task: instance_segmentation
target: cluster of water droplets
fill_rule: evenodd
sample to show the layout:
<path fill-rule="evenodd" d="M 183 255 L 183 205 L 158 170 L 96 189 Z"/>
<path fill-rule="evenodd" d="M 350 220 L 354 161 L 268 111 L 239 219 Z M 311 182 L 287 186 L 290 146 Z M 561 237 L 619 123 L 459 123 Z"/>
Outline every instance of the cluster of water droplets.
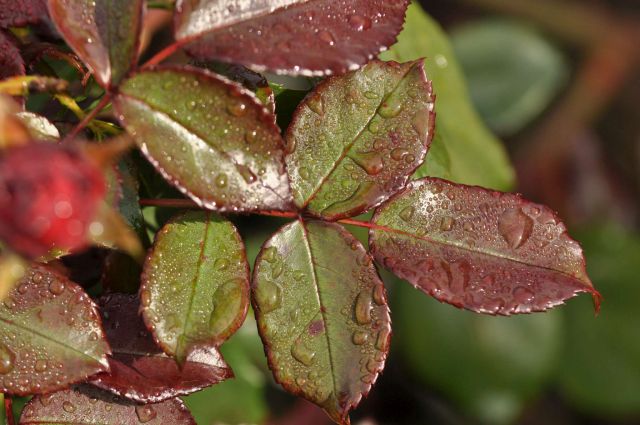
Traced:
<path fill-rule="evenodd" d="M 579 246 L 568 237 L 565 228 L 548 208 L 523 201 L 519 196 L 474 188 L 465 188 L 437 180 L 414 183 L 406 193 L 385 209 L 378 217 L 377 223 L 401 230 L 404 234 L 381 231 L 376 232 L 375 253 L 385 266 L 437 298 L 457 306 L 488 313 L 501 314 L 545 310 L 588 288 L 581 280 L 584 272 Z"/>

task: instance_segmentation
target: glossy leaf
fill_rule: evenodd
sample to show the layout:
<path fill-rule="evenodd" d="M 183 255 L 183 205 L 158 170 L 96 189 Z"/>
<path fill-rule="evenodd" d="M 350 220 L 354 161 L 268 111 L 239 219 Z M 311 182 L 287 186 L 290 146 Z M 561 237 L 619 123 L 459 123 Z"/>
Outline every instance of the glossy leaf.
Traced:
<path fill-rule="evenodd" d="M 94 304 L 79 286 L 44 266 L 34 265 L 0 306 L 0 378 L 0 390 L 5 393 L 21 395 L 48 392 L 63 388 L 108 368 L 106 356 L 110 350 L 103 333 L 100 320 Z"/>
<path fill-rule="evenodd" d="M 139 301 L 135 295 L 112 294 L 101 299 L 100 304 L 105 330 L 114 352 L 109 360 L 110 372 L 98 375 L 91 383 L 97 386 L 109 390 L 119 396 L 143 403 L 157 403 L 174 397 L 191 393 L 218 383 L 233 376 L 231 369 L 227 366 L 216 348 L 202 349 L 193 351 L 182 367 L 173 359 L 165 355 L 154 342 L 138 313 Z"/>
<path fill-rule="evenodd" d="M 491 191 L 483 188 L 459 185 L 438 179 L 423 179 L 411 183 L 406 189 L 376 211 L 372 221 L 375 226 L 370 233 L 371 250 L 377 261 L 416 287 L 442 301 L 463 308 L 482 313 L 506 315 L 547 310 L 582 292 L 591 293 L 598 304 L 599 297 L 587 275 L 581 248 L 567 233 L 566 228 L 549 208 L 524 200 L 518 195 Z"/>
<path fill-rule="evenodd" d="M 40 22 L 44 18 L 47 16 L 47 9 L 46 0 L 0 0 L 0 28 L 19 27 Z"/>
<path fill-rule="evenodd" d="M 43 424 L 68 425 L 138 425 L 142 424 L 153 425 L 197 425 L 180 399 L 172 399 L 158 404 L 138 405 L 134 403 L 117 397 L 94 387 L 84 385 L 58 392 L 33 398 L 25 407 L 20 418 L 20 425 L 39 425 Z"/>
<path fill-rule="evenodd" d="M 290 209 L 291 200 L 284 163 L 284 143 L 272 116 L 251 92 L 234 83 L 205 71 L 192 68 L 169 68 L 165 67 L 137 74 L 125 82 L 115 100 L 115 105 L 121 121 L 137 142 L 146 156 L 169 181 L 200 205 L 220 210 Z"/>
<path fill-rule="evenodd" d="M 332 220 L 348 216 L 353 216 L 381 203 L 404 186 L 409 177 L 422 162 L 433 136 L 434 119 L 431 86 L 425 75 L 422 61 L 403 64 L 374 61 L 360 70 L 343 76 L 330 78 L 315 88 L 298 107 L 286 135 L 289 153 L 286 158 L 294 199 L 298 207 L 305 208 L 313 214 Z"/>
<path fill-rule="evenodd" d="M 398 42 L 389 51 L 382 54 L 381 58 L 403 62 L 426 57 L 425 67 L 438 100 L 436 107 L 436 127 L 438 136 L 434 141 L 431 149 L 439 151 L 446 150 L 448 155 L 433 156 L 428 154 L 426 162 L 416 171 L 417 178 L 426 176 L 448 178 L 459 183 L 468 184 L 475 184 L 496 189 L 507 190 L 513 186 L 514 174 L 505 151 L 501 144 L 484 125 L 472 105 L 464 79 L 456 58 L 447 36 L 439 25 L 420 8 L 419 4 L 415 3 L 409 7 L 403 31 L 398 38 Z M 444 158 L 449 158 L 449 163 L 439 161 Z M 449 170 L 448 175 L 437 171 Z"/>
<path fill-rule="evenodd" d="M 55 125 L 49 121 L 46 117 L 27 111 L 28 112 L 20 112 L 15 115 L 18 120 L 24 125 L 32 140 L 47 141 L 54 142 L 60 140 L 60 135 L 59 131 Z"/>
<path fill-rule="evenodd" d="M 187 50 L 196 57 L 241 64 L 256 70 L 268 70 L 279 73 L 310 75 L 324 75 L 344 72 L 358 68 L 394 42 L 403 22 L 408 0 L 387 1 L 383 0 L 255 0 L 240 2 L 233 0 L 178 0 L 174 23 L 176 40 L 187 44 Z"/>
<path fill-rule="evenodd" d="M 141 0 L 48 0 L 50 15 L 58 30 L 68 44 L 91 70 L 95 78 L 101 85 L 106 87 L 118 84 L 128 72 L 137 59 L 141 26 L 145 2 Z"/>
<path fill-rule="evenodd" d="M 25 75 L 25 65 L 18 49 L 14 43 L 11 36 L 0 30 L 0 80 L 3 80 L 9 77 L 20 75 Z"/>
<path fill-rule="evenodd" d="M 547 107 L 567 80 L 569 73 L 568 65 L 559 50 L 527 25 L 512 21 L 494 19 L 474 22 L 456 29 L 452 34 L 451 40 L 455 51 L 468 82 L 471 98 L 479 113 L 490 127 L 501 134 L 509 135 L 518 131 L 528 124 Z"/>
<path fill-rule="evenodd" d="M 319 405 L 338 423 L 349 424 L 348 414 L 370 390 L 384 366 L 389 346 L 391 330 L 385 290 L 369 255 L 358 241 L 340 225 L 317 221 L 297 221 L 285 226 L 266 242 L 257 260 L 253 279 L 252 298 L 260 332 L 271 369 L 276 379 L 287 391 L 305 398 Z"/>
<path fill-rule="evenodd" d="M 142 312 L 144 320 L 157 342 L 167 354 L 176 356 L 180 363 L 184 363 L 193 351 L 218 346 L 227 339 L 242 325 L 248 309 L 249 285 L 249 269 L 242 240 L 231 223 L 208 212 L 196 211 L 177 216 L 163 227 L 158 234 L 152 250 L 147 257 L 142 277 L 141 296 Z"/>

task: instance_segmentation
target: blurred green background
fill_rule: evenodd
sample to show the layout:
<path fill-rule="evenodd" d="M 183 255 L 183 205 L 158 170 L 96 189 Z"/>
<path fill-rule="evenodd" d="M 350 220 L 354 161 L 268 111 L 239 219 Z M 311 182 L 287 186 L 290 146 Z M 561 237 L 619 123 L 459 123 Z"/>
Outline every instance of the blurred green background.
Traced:
<path fill-rule="evenodd" d="M 473 425 L 477 424 L 622 425 L 640 424 L 640 315 L 636 306 L 640 298 L 640 50 L 640 2 L 636 0 L 426 0 L 412 5 L 399 43 L 383 55 L 383 59 L 404 61 L 426 56 L 428 73 L 437 96 L 437 132 L 426 162 L 415 176 L 437 176 L 464 183 L 517 191 L 558 211 L 585 250 L 590 277 L 604 298 L 600 315 L 595 317 L 590 297 L 582 296 L 549 313 L 507 318 L 482 316 L 437 303 L 393 276 L 382 271 L 391 298 L 394 333 L 390 358 L 382 378 L 352 416 L 352 423 L 362 425 Z M 324 425 L 330 423 L 321 409 L 283 393 L 270 376 L 252 313 L 243 327 L 221 350 L 237 378 L 184 398 L 199 425 L 229 424 Z M 262 243 L 283 222 L 259 217 L 238 219 L 252 263 Z M 284 125 L 310 82 L 277 81 L 286 87 L 277 87 L 279 122 Z M 174 212 L 145 208 L 145 218 L 160 224 Z M 366 231 L 351 229 L 365 241 Z"/>

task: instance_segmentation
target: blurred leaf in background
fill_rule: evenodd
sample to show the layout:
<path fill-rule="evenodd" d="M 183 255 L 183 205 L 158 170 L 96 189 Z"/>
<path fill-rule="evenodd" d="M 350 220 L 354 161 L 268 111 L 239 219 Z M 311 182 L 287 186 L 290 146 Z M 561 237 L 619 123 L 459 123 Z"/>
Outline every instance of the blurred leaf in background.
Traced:
<path fill-rule="evenodd" d="M 435 389 L 451 400 L 468 415 L 488 424 L 506 424 L 513 423 L 527 403 L 541 392 L 553 376 L 561 347 L 562 321 L 561 312 L 555 311 L 539 314 L 508 317 L 494 317 L 458 310 L 417 293 L 411 286 L 403 282 L 395 282 L 392 300 L 392 308 L 394 324 L 394 341 L 409 373 L 425 386 Z"/>
<path fill-rule="evenodd" d="M 568 81 L 569 69 L 567 62 L 560 51 L 529 26 L 515 21 L 491 19 L 471 22 L 452 31 L 451 38 L 455 53 L 459 60 L 468 83 L 472 101 L 489 127 L 499 134 L 509 136 L 519 131 L 548 107 L 550 103 Z"/>
<path fill-rule="evenodd" d="M 409 8 L 405 24 L 396 44 L 388 51 L 381 55 L 382 59 L 402 62 L 414 60 L 423 57 L 427 59 L 425 66 L 428 78 L 432 80 L 436 99 L 436 135 L 426 161 L 416 172 L 415 177 L 432 176 L 446 178 L 459 183 L 477 185 L 504 190 L 512 188 L 514 184 L 514 173 L 503 146 L 484 125 L 471 103 L 461 70 L 447 36 L 439 25 L 421 9 L 419 5 L 414 3 Z"/>
<path fill-rule="evenodd" d="M 613 224 L 591 227 L 582 233 L 580 240 L 586 253 L 589 274 L 603 296 L 602 311 L 598 317 L 593 317 L 589 300 L 579 299 L 565 308 L 567 320 L 564 357 L 558 373 L 561 391 L 567 400 L 584 412 L 600 417 L 631 417 L 640 415 L 640 315 L 637 310 L 640 297 L 640 282 L 638 273 L 640 266 L 640 235 L 629 232 Z"/>

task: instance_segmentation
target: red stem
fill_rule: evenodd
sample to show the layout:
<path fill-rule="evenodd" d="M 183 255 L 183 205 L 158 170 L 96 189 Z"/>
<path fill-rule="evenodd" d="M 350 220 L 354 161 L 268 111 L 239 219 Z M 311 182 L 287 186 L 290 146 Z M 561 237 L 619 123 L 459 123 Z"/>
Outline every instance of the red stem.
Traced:
<path fill-rule="evenodd" d="M 140 199 L 139 204 L 142 206 L 152 206 L 174 208 L 199 208 L 199 206 L 193 201 L 186 199 Z M 299 213 L 294 211 L 261 210 L 252 211 L 252 213 L 259 215 L 294 219 L 299 217 Z M 367 228 L 379 229 L 383 227 L 370 223 L 351 219 L 343 219 L 338 221 L 343 224 L 352 225 Z"/>
<path fill-rule="evenodd" d="M 65 138 L 65 141 L 70 141 L 74 139 L 79 133 L 81 131 L 105 108 L 110 101 L 111 97 L 109 93 L 106 93 L 95 108 L 89 113 L 85 117 Z"/>
<path fill-rule="evenodd" d="M 15 425 L 15 423 L 13 415 L 12 398 L 5 395 L 4 400 L 5 414 L 7 422 L 7 425 Z"/>
<path fill-rule="evenodd" d="M 139 68 L 143 70 L 156 65 L 163 61 L 172 55 L 186 43 L 186 39 L 181 41 L 176 41 L 163 49 L 157 53 L 150 59 L 144 64 Z"/>

